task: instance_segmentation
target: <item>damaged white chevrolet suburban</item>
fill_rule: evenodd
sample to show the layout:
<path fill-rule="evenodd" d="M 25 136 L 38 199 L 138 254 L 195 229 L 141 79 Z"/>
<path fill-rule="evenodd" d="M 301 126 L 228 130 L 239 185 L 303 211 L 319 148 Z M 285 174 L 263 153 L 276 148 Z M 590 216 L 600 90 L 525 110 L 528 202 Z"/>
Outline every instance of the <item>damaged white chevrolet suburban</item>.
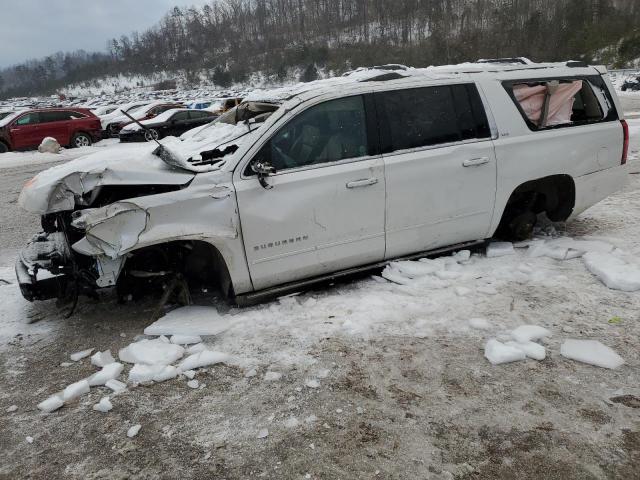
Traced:
<path fill-rule="evenodd" d="M 253 95 L 209 125 L 163 143 L 95 154 L 42 172 L 25 185 L 18 202 L 27 210 L 41 214 L 43 230 L 24 248 L 15 267 L 24 298 L 32 300 L 92 293 L 97 289 L 116 285 L 122 295 L 173 277 L 192 284 L 216 285 L 225 295 L 242 304 L 401 257 L 410 257 L 481 242 L 495 235 L 523 238 L 531 233 L 539 212 L 556 221 L 568 220 L 622 187 L 626 179 L 627 125 L 605 69 L 577 63 L 547 64 L 487 62 L 425 69 L 392 66 L 357 70 L 345 76 Z"/>

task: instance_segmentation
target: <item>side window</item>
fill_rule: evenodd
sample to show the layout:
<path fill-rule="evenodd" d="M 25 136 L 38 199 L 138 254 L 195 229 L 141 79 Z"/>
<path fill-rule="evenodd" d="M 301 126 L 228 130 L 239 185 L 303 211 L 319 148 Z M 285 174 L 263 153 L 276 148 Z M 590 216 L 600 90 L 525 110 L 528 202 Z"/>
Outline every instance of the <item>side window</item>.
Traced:
<path fill-rule="evenodd" d="M 503 82 L 504 87 L 513 100 L 528 126 L 533 131 L 582 125 L 605 121 L 618 120 L 611 94 L 600 76 L 580 78 L 562 78 L 526 81 L 526 80 Z"/>
<path fill-rule="evenodd" d="M 461 139 L 464 140 L 490 138 L 491 134 L 490 128 L 484 106 L 481 99 L 476 86 L 474 84 L 452 85 L 451 86 Z"/>
<path fill-rule="evenodd" d="M 69 112 L 59 111 L 46 111 L 44 112 L 40 112 L 40 118 L 39 122 L 42 123 L 53 122 L 57 122 L 69 120 L 71 117 Z"/>
<path fill-rule="evenodd" d="M 16 121 L 16 125 L 22 126 L 27 125 L 31 125 L 39 123 L 39 113 L 35 112 L 34 112 L 23 115 L 22 117 L 21 117 Z"/>
<path fill-rule="evenodd" d="M 199 119 L 211 116 L 206 112 L 198 111 L 193 111 L 189 112 L 190 119 Z"/>
<path fill-rule="evenodd" d="M 451 87 L 447 86 L 429 87 L 383 92 L 376 95 L 376 103 L 379 116 L 381 137 L 383 153 L 459 141 L 463 138 L 458 127 L 458 121 L 453 99 Z"/>
<path fill-rule="evenodd" d="M 171 120 L 178 121 L 187 120 L 189 117 L 189 112 L 178 112 L 171 117 Z"/>
<path fill-rule="evenodd" d="M 360 157 L 367 155 L 367 140 L 365 110 L 362 96 L 354 96 L 329 101 L 313 106 L 295 117 L 279 130 L 265 147 L 270 150 L 265 153 L 276 170 L 288 169 Z"/>

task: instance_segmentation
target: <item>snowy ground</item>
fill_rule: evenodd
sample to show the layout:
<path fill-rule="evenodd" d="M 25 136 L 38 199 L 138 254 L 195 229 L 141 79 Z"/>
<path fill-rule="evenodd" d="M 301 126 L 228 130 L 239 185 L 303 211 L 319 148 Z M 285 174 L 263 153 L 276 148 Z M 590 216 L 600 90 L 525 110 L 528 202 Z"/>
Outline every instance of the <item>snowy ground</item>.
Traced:
<path fill-rule="evenodd" d="M 84 299 L 71 319 L 64 319 L 52 302 L 29 304 L 21 299 L 10 268 L 17 250 L 37 228 L 37 219 L 19 212 L 15 202 L 21 185 L 36 172 L 62 158 L 31 153 L 0 157 L 0 280 L 0 314 L 0 478 L 213 478 L 344 479 L 559 478 L 566 479 L 637 478 L 640 459 L 640 295 L 608 288 L 586 268 L 596 272 L 603 251 L 625 260 L 631 284 L 640 265 L 640 175 L 631 175 L 629 186 L 536 244 L 522 245 L 506 256 L 487 258 L 484 254 L 396 265 L 384 272 L 243 310 L 225 308 L 203 295 L 197 301 L 212 308 L 203 313 L 221 332 L 203 337 L 203 348 L 228 354 L 224 362 L 197 369 L 194 380 L 184 375 L 156 384 L 134 386 L 116 395 L 108 387 L 96 386 L 47 416 L 36 408 L 40 402 L 98 371 L 88 357 L 73 363 L 69 355 L 90 348 L 114 353 L 139 339 L 151 322 L 153 302 L 119 305 L 108 295 L 100 303 Z M 485 357 L 484 345 L 490 338 L 511 342 L 514 328 L 529 324 L 545 327 L 551 334 L 536 342 L 545 348 L 545 360 L 526 359 L 494 366 Z M 615 369 L 599 368 L 562 357 L 561 346 L 568 339 L 596 340 L 613 349 L 626 363 Z M 132 367 L 126 360 L 143 363 L 150 355 L 135 356 L 130 349 L 119 355 L 125 371 L 117 377 L 126 382 Z M 158 344 L 153 355 L 175 365 L 183 351 Z M 634 167 L 639 167 L 640 121 L 632 120 Z M 184 334 L 202 334 L 198 311 Z M 105 413 L 92 408 L 108 395 L 113 408 Z M 592 250 L 591 257 L 579 258 L 582 250 Z"/>

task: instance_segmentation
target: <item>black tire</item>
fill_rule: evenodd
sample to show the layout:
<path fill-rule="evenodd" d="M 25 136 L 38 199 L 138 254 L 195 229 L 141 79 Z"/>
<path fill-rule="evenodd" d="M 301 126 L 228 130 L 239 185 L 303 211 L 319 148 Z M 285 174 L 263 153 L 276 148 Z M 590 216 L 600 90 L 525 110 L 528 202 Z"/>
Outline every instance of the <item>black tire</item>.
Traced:
<path fill-rule="evenodd" d="M 107 134 L 107 138 L 111 138 L 118 137 L 118 132 L 116 131 L 116 127 L 112 124 L 108 124 L 106 130 Z"/>
<path fill-rule="evenodd" d="M 623 92 L 627 90 L 627 86 L 623 85 L 621 89 Z"/>
<path fill-rule="evenodd" d="M 79 132 L 74 135 L 71 140 L 71 147 L 75 148 L 86 147 L 91 146 L 93 142 L 91 136 L 83 132 Z"/>
<path fill-rule="evenodd" d="M 0 143 L 0 154 L 5 153 L 7 153 L 9 150 L 8 146 L 5 143 L 1 142 Z"/>
<path fill-rule="evenodd" d="M 160 136 L 159 132 L 155 129 L 151 128 L 146 130 L 145 129 L 144 137 L 146 142 L 157 140 L 161 137 Z"/>

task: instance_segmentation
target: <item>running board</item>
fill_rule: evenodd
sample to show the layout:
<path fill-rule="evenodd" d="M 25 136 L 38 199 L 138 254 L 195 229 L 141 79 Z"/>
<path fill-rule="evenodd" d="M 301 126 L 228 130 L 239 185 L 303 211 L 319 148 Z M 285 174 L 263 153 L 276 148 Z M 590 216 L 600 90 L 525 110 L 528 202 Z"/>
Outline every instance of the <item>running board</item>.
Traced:
<path fill-rule="evenodd" d="M 258 291 L 235 296 L 235 303 L 240 307 L 245 307 L 255 305 L 266 300 L 303 290 L 320 283 L 340 279 L 352 275 L 384 267 L 393 261 L 413 260 L 421 258 L 439 256 L 446 253 L 467 249 L 486 244 L 485 240 L 471 241 L 431 250 L 370 264 L 339 271 L 332 273 L 299 281 L 292 282 Z"/>

